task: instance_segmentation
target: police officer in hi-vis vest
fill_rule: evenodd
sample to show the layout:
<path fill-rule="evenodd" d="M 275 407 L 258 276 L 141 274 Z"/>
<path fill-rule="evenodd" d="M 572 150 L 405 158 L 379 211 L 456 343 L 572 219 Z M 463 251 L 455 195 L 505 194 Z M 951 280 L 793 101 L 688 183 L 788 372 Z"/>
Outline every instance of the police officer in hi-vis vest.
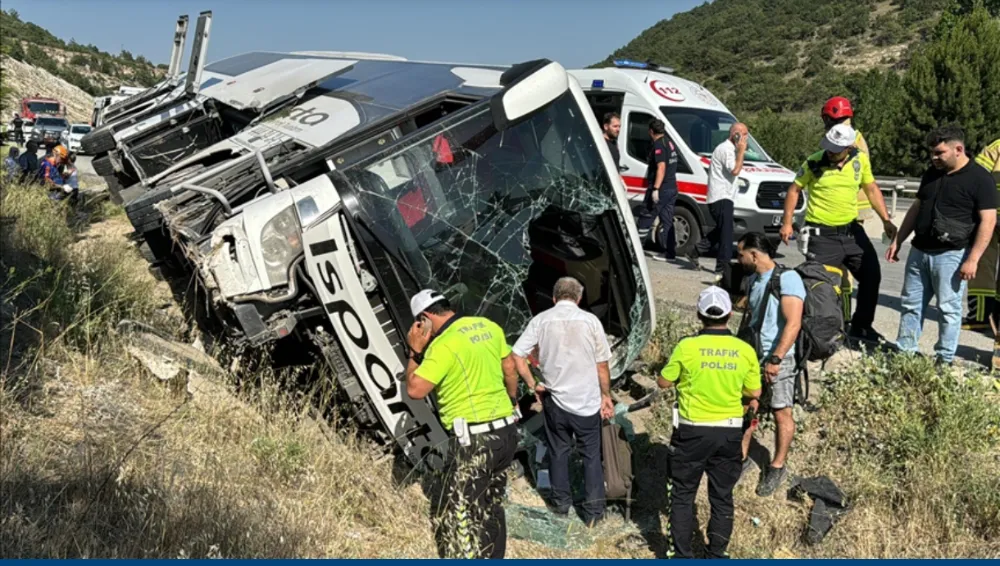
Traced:
<path fill-rule="evenodd" d="M 725 558 L 733 526 L 733 490 L 741 475 L 744 397 L 757 400 L 761 392 L 761 369 L 754 348 L 731 333 L 727 326 L 732 310 L 731 298 L 723 289 L 714 286 L 706 289 L 699 295 L 697 309 L 703 328 L 698 335 L 681 340 L 674 349 L 658 380 L 660 388 L 676 387 L 678 403 L 674 409 L 674 427 L 671 439 L 670 476 L 668 486 L 670 492 L 669 531 L 673 548 L 670 553 L 682 558 L 693 558 L 692 535 L 695 524 L 693 502 L 703 475 L 707 475 L 711 517 L 707 528 L 709 558 Z"/>

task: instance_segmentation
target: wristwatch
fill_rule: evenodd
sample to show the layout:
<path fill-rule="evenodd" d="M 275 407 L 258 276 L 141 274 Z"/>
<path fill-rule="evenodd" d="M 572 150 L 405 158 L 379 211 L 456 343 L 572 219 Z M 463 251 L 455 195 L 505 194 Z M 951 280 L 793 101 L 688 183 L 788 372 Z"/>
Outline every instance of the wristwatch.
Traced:
<path fill-rule="evenodd" d="M 782 362 L 782 358 L 776 355 L 771 355 L 765 360 L 767 364 L 776 365 L 780 365 Z"/>
<path fill-rule="evenodd" d="M 424 353 L 422 352 L 417 352 L 413 350 L 411 350 L 411 354 L 410 356 L 418 365 L 422 363 L 424 358 Z"/>

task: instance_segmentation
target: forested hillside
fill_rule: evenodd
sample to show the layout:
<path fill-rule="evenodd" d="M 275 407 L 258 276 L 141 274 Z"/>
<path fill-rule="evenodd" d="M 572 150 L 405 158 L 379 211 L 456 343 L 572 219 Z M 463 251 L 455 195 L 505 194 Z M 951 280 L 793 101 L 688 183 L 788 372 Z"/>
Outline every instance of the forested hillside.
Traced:
<path fill-rule="evenodd" d="M 824 100 L 835 95 L 848 96 L 856 104 L 856 123 L 870 142 L 877 174 L 920 174 L 926 163 L 921 141 L 927 129 L 940 122 L 956 121 L 967 130 L 973 149 L 1000 135 L 1000 0 L 718 0 L 657 23 L 597 65 L 605 65 L 618 56 L 653 61 L 676 68 L 679 75 L 702 82 L 751 125 L 754 134 L 776 158 L 792 168 L 814 147 L 822 129 L 818 111 Z"/>
<path fill-rule="evenodd" d="M 93 45 L 81 45 L 71 39 L 67 42 L 34 23 L 23 21 L 15 10 L 0 10 L 0 46 L 5 55 L 32 66 L 42 68 L 93 95 L 103 94 L 122 84 L 137 86 L 150 86 L 160 80 L 166 71 L 166 65 L 155 65 L 142 56 L 134 56 L 126 49 L 116 56 L 102 51 Z"/>

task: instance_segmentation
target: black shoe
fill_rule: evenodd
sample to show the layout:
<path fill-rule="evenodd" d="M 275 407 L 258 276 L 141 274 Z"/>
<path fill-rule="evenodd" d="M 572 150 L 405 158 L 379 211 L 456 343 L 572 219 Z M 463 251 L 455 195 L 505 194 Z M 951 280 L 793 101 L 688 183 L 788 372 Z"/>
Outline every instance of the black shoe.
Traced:
<path fill-rule="evenodd" d="M 849 338 L 856 340 L 860 340 L 877 344 L 881 342 L 889 342 L 885 337 L 871 327 L 865 328 L 857 327 L 856 329 L 852 324 L 849 334 Z"/>
<path fill-rule="evenodd" d="M 558 506 L 550 502 L 546 502 L 546 506 L 551 513 L 561 516 L 567 516 L 571 508 L 571 505 L 562 506 Z"/>
<path fill-rule="evenodd" d="M 605 520 L 605 514 L 600 514 L 602 515 L 593 516 L 585 519 L 584 522 L 588 528 L 593 528 L 601 523 Z"/>
<path fill-rule="evenodd" d="M 692 264 L 695 269 L 700 269 L 699 254 L 696 250 L 691 250 L 693 251 L 688 251 L 685 255 L 685 259 Z"/>
<path fill-rule="evenodd" d="M 761 497 L 767 497 L 773 494 L 780 486 L 787 476 L 787 471 L 783 468 L 776 468 L 769 466 L 764 475 L 756 490 L 756 494 Z"/>

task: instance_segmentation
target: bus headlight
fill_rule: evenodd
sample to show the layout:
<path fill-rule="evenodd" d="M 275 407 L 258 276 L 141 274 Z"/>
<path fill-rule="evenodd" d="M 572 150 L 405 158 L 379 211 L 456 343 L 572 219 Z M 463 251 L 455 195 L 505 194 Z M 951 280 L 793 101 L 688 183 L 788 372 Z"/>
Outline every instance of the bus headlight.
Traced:
<path fill-rule="evenodd" d="M 745 194 L 749 190 L 751 185 L 750 181 L 741 177 L 737 179 L 737 186 L 739 194 Z"/>
<path fill-rule="evenodd" d="M 288 283 L 288 270 L 292 260 L 302 252 L 301 227 L 293 206 L 289 206 L 281 212 L 276 215 L 263 226 L 261 233 L 261 251 L 265 266 L 265 270 L 269 280 L 272 285 Z"/>

